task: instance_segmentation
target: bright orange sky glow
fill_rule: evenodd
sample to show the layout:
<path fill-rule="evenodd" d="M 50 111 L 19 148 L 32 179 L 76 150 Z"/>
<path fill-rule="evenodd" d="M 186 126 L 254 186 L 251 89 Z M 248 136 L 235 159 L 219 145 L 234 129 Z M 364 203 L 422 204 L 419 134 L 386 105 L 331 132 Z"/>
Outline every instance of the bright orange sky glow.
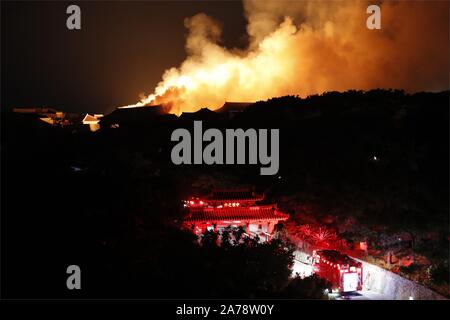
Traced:
<path fill-rule="evenodd" d="M 219 45 L 221 29 L 218 23 L 211 18 L 201 13 L 184 21 L 189 31 L 186 43 L 187 58 L 179 67 L 166 70 L 154 92 L 132 106 L 162 105 L 171 113 L 179 114 L 184 111 L 195 111 L 203 107 L 217 109 L 226 101 L 252 101 L 263 100 L 276 96 L 292 94 L 303 96 L 335 90 L 386 88 L 397 88 L 409 91 L 448 89 L 449 51 L 449 4 L 445 2 L 428 3 L 422 2 L 382 2 L 382 30 L 367 30 L 366 25 L 368 3 L 360 1 L 330 2 L 284 1 L 270 2 L 256 1 L 244 1 L 248 24 L 246 28 L 251 42 L 246 50 L 228 49 Z"/>

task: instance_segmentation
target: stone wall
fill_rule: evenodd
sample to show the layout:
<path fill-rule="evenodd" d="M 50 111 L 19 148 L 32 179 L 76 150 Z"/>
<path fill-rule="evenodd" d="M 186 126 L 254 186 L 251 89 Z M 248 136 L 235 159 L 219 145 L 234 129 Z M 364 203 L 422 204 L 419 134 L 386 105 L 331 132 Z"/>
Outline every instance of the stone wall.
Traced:
<path fill-rule="evenodd" d="M 363 263 L 363 278 L 364 290 L 369 290 L 381 294 L 388 299 L 397 300 L 407 300 L 411 297 L 416 300 L 445 300 L 446 298 L 431 290 L 419 284 L 404 278 L 396 274 L 369 263 L 355 258 L 354 259 Z"/>

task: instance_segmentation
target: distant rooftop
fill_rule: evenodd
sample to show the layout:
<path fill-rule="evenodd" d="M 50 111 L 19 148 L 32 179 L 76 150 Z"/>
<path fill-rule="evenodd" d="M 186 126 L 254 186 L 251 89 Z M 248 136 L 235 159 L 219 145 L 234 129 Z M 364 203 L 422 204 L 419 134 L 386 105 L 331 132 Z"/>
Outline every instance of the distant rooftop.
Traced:
<path fill-rule="evenodd" d="M 97 114 L 91 115 L 87 113 L 82 121 L 85 124 L 95 123 L 95 124 L 99 122 L 100 118 L 104 116 L 100 114 Z"/>
<path fill-rule="evenodd" d="M 158 105 L 156 106 L 135 107 L 123 108 L 118 108 L 109 114 L 105 116 L 100 119 L 100 123 L 107 124 L 112 124 L 116 123 L 133 125 L 134 124 L 146 124 L 150 121 L 159 118 L 159 116 L 165 115 L 167 114 L 164 110 L 162 106 Z"/>
<path fill-rule="evenodd" d="M 201 108 L 200 110 L 193 112 L 182 112 L 180 116 L 181 119 L 190 120 L 211 120 L 216 118 L 217 116 L 216 112 L 213 111 L 207 108 Z"/>
<path fill-rule="evenodd" d="M 228 112 L 241 112 L 246 109 L 249 105 L 253 104 L 255 102 L 225 102 L 223 106 L 215 111 L 219 113 Z"/>
<path fill-rule="evenodd" d="M 258 221 L 262 220 L 269 221 L 274 221 L 287 220 L 289 217 L 289 215 L 276 210 L 271 206 L 256 206 L 258 207 L 244 208 L 204 208 L 203 210 L 199 211 L 192 212 L 185 217 L 184 221 L 187 222 L 214 221 L 225 221 L 248 220 L 253 220 Z"/>
<path fill-rule="evenodd" d="M 56 113 L 59 112 L 55 109 L 47 107 L 36 107 L 32 108 L 22 107 L 16 107 L 12 109 L 13 112 L 18 113 L 24 113 L 39 114 Z"/>

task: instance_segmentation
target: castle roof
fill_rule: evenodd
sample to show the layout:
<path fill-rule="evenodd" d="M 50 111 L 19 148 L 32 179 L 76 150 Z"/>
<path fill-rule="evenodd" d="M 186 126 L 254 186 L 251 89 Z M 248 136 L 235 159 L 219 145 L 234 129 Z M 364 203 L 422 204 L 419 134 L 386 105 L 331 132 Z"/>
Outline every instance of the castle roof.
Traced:
<path fill-rule="evenodd" d="M 277 210 L 272 206 L 266 205 L 268 206 L 241 207 L 223 208 L 203 208 L 202 210 L 190 212 L 184 219 L 185 222 L 209 222 L 213 221 L 218 222 L 229 222 L 230 224 L 234 221 L 248 220 L 253 221 L 263 220 L 268 221 L 274 221 L 287 220 L 290 216 Z"/>

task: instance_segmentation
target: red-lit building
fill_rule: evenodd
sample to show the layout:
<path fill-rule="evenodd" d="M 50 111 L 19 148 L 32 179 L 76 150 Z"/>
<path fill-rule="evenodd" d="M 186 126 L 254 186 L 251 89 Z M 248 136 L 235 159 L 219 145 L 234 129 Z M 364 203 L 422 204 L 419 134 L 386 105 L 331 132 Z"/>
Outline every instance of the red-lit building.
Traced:
<path fill-rule="evenodd" d="M 186 214 L 183 221 L 185 227 L 190 229 L 199 236 L 207 230 L 213 230 L 221 232 L 224 228 L 231 227 L 243 227 L 247 235 L 251 237 L 258 236 L 261 241 L 266 241 L 271 239 L 273 233 L 274 227 L 277 223 L 288 219 L 289 215 L 279 211 L 275 204 L 259 204 L 265 197 L 256 194 L 249 189 L 237 189 L 232 190 L 215 190 L 209 195 L 203 198 L 193 198 L 185 201 Z"/>

